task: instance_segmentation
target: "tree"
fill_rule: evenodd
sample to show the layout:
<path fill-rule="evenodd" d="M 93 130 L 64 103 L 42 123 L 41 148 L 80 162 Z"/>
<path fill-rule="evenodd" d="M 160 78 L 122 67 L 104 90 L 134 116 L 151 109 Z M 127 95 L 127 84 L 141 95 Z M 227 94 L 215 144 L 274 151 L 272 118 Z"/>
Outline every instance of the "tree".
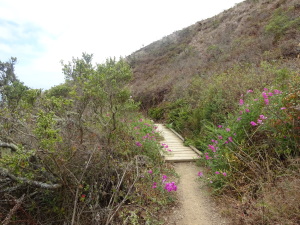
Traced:
<path fill-rule="evenodd" d="M 11 58 L 8 62 L 4 62 L 0 61 L 0 89 L 1 101 L 5 101 L 6 99 L 4 93 L 5 86 L 6 87 L 10 85 L 14 82 L 18 81 L 18 80 L 14 72 L 14 67 L 17 61 L 17 58 L 13 57 L 11 57 Z"/>

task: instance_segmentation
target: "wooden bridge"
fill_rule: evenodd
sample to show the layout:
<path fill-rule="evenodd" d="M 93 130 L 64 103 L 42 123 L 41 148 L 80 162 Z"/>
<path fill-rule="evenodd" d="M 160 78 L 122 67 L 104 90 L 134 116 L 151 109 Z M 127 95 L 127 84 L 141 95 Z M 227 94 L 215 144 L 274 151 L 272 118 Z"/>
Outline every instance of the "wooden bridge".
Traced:
<path fill-rule="evenodd" d="M 198 150 L 192 146 L 184 146 L 183 142 L 184 140 L 180 135 L 173 130 L 172 129 L 168 129 L 165 125 L 161 124 L 156 124 L 158 128 L 157 129 L 160 133 L 164 140 L 160 141 L 162 148 L 161 153 L 162 155 L 165 159 L 165 161 L 172 162 L 185 162 L 196 161 L 202 153 Z"/>

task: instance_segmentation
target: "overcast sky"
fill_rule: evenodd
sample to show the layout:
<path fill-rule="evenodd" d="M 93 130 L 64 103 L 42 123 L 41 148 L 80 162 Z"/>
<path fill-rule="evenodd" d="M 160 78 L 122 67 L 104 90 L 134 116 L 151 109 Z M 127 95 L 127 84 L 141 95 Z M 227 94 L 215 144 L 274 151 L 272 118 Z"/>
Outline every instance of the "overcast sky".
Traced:
<path fill-rule="evenodd" d="M 0 61 L 6 61 L 12 56 L 17 58 L 16 72 L 19 79 L 29 87 L 46 89 L 64 82 L 64 77 L 61 71 L 60 60 L 71 61 L 72 57 L 80 57 L 83 52 L 94 53 L 94 62 L 101 63 L 108 57 L 124 57 L 141 48 L 169 34 L 182 29 L 199 21 L 213 16 L 234 6 L 243 0 L 147 0 L 51 0 L 0 0 Z"/>

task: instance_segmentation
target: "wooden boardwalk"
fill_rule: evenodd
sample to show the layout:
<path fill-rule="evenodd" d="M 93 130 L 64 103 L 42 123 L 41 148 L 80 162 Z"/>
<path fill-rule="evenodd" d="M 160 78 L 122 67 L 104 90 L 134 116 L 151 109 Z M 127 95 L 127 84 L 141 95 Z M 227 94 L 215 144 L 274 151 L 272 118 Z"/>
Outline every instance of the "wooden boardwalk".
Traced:
<path fill-rule="evenodd" d="M 165 159 L 165 161 L 172 162 L 188 162 L 197 160 L 199 156 L 201 153 L 193 147 L 184 146 L 183 143 L 183 139 L 180 135 L 161 124 L 156 124 L 158 128 L 157 129 L 160 133 L 164 140 L 160 141 L 161 145 L 162 145 L 162 149 L 161 153 Z"/>

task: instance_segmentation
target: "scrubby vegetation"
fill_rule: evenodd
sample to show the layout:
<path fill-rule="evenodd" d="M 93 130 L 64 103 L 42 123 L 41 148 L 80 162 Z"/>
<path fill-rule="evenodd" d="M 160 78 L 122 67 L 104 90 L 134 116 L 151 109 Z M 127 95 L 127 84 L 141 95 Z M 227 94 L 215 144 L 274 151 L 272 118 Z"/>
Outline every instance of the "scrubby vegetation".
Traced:
<path fill-rule="evenodd" d="M 282 61 L 285 67 L 294 69 L 296 63 L 292 61 L 300 54 L 299 40 L 300 36 L 299 23 L 299 18 L 300 8 L 297 0 L 291 0 L 287 1 L 277 0 L 272 1 L 266 0 L 260 0 L 258 1 L 245 1 L 230 9 L 214 17 L 198 22 L 191 26 L 176 32 L 137 51 L 128 57 L 127 59 L 133 69 L 132 91 L 134 99 L 141 101 L 143 107 L 147 109 L 167 101 L 174 101 L 185 96 L 192 80 L 197 77 L 209 79 L 217 74 L 225 73 L 235 67 L 243 67 L 248 64 L 252 65 L 254 69 L 260 65 L 262 61 L 270 62 L 284 58 L 287 61 Z"/>
<path fill-rule="evenodd" d="M 295 203 L 299 197 L 297 184 L 300 179 L 299 175 L 300 167 L 299 161 L 300 153 L 300 81 L 299 70 L 293 71 L 284 67 L 278 62 L 262 62 L 260 66 L 244 65 L 233 68 L 222 74 L 216 74 L 209 79 L 201 78 L 194 79 L 187 97 L 170 103 L 166 102 L 149 110 L 149 115 L 156 119 L 164 120 L 171 126 L 186 137 L 187 143 L 195 146 L 203 152 L 203 156 L 199 161 L 199 165 L 203 165 L 208 169 L 201 172 L 201 179 L 205 179 L 219 200 L 224 198 L 226 203 L 223 213 L 230 216 L 235 224 L 299 224 L 299 203 Z M 230 202 L 231 207 L 227 207 Z"/>
<path fill-rule="evenodd" d="M 140 73 L 141 68 L 146 77 L 148 86 L 133 87 L 136 99 L 145 100 L 142 104 L 149 116 L 156 120 L 164 121 L 185 137 L 187 144 L 192 144 L 202 151 L 203 155 L 198 164 L 206 166 L 207 170 L 198 172 L 200 179 L 206 180 L 216 198 L 224 204 L 223 213 L 231 218 L 233 224 L 299 224 L 299 196 L 297 192 L 299 182 L 300 132 L 300 72 L 299 23 L 300 9 L 298 1 L 275 1 L 259 0 L 257 1 L 246 1 L 210 19 L 199 22 L 192 26 L 169 36 L 170 40 L 177 44 L 176 35 L 185 34 L 186 46 L 183 50 L 158 69 L 152 78 L 147 77 L 148 71 L 139 60 L 146 60 L 147 65 L 151 64 L 150 55 L 146 53 L 156 48 L 142 49 L 133 54 L 135 58 L 133 83 L 139 83 L 143 77 Z"/>
<path fill-rule="evenodd" d="M 160 147 L 156 139 L 160 138 L 153 123 L 146 119 L 138 112 L 139 106 L 130 96 L 130 91 L 126 86 L 130 80 L 132 75 L 130 68 L 123 60 L 117 61 L 110 59 L 105 63 L 92 66 L 92 55 L 83 54 L 82 58 L 74 58 L 71 63 L 63 64 L 63 71 L 66 77 L 65 83 L 45 91 L 30 89 L 17 79 L 14 73 L 15 58 L 8 62 L 1 62 L 0 154 L 0 221 L 4 224 L 142 224 L 159 224 L 158 210 L 172 203 L 174 198 L 171 192 L 176 189 L 176 185 L 166 176 L 173 175 L 172 169 L 165 166 L 162 162 L 159 152 Z"/>
<path fill-rule="evenodd" d="M 3 224 L 15 223 L 34 224 L 159 224 L 158 211 L 173 202 L 174 198 L 171 191 L 176 190 L 176 186 L 168 176 L 174 176 L 172 169 L 163 164 L 159 154 L 158 135 L 152 122 L 144 118 L 139 110 L 156 120 L 165 122 L 185 137 L 187 143 L 195 146 L 204 153 L 198 162 L 207 169 L 198 173 L 199 179 L 204 179 L 222 208 L 220 213 L 231 218 L 233 224 L 300 224 L 300 196 L 298 192 L 300 181 L 300 34 L 300 6 L 297 0 L 247 0 L 213 18 L 201 21 L 139 50 L 124 60 L 117 61 L 110 59 L 104 64 L 92 65 L 92 55 L 86 54 L 62 65 L 66 79 L 64 83 L 45 91 L 29 89 L 14 75 L 15 57 L 8 62 L 0 62 L 0 105 L 0 219 Z"/>

